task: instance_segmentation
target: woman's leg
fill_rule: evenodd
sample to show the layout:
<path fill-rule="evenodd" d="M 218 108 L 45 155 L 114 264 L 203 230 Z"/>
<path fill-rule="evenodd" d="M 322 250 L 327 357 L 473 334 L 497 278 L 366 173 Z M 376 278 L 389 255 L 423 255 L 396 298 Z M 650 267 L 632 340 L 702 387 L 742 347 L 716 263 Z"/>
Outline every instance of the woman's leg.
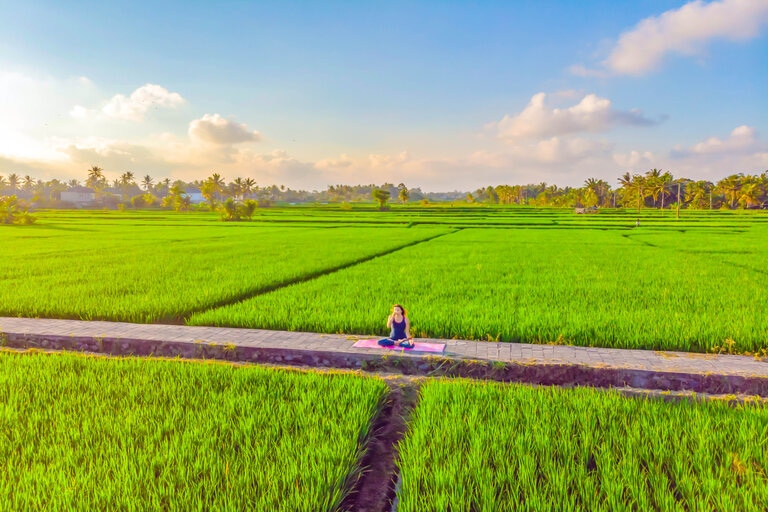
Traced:
<path fill-rule="evenodd" d="M 415 346 L 412 340 L 406 339 L 399 341 L 399 346 L 401 347 L 408 348 L 412 348 Z"/>
<path fill-rule="evenodd" d="M 383 339 L 380 339 L 377 343 L 381 346 L 392 346 L 396 343 L 391 339 L 387 338 Z"/>

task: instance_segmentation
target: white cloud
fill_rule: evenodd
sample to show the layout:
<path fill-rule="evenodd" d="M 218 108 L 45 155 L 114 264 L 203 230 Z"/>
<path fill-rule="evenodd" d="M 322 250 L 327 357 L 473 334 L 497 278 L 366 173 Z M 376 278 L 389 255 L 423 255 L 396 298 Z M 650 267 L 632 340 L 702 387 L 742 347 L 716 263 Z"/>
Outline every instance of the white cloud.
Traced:
<path fill-rule="evenodd" d="M 602 64 L 608 70 L 616 74 L 633 75 L 643 75 L 658 68 L 667 54 L 698 55 L 703 53 L 708 42 L 715 39 L 722 39 L 736 41 L 747 40 L 758 36 L 762 28 L 768 21 L 768 3 L 764 0 L 724 0 L 707 3 L 697 0 L 686 4 L 678 9 L 667 11 L 657 17 L 650 17 L 643 20 L 633 29 L 621 35 L 609 56 Z M 585 74 L 596 73 L 579 66 L 573 66 L 572 71 L 576 74 Z"/>
<path fill-rule="evenodd" d="M 70 111 L 70 116 L 74 119 L 84 119 L 88 117 L 89 113 L 88 109 L 80 105 L 75 105 Z"/>
<path fill-rule="evenodd" d="M 103 107 L 102 111 L 107 117 L 135 121 L 139 121 L 143 120 L 145 113 L 151 108 L 175 108 L 185 103 L 185 101 L 180 94 L 174 92 L 170 92 L 166 89 L 158 85 L 152 84 L 147 84 L 135 90 L 128 98 L 120 93 L 111 98 Z"/>
<path fill-rule="evenodd" d="M 756 130 L 752 127 L 743 125 L 734 129 L 726 140 L 722 140 L 716 137 L 711 137 L 706 140 L 695 145 L 691 149 L 692 152 L 701 154 L 714 153 L 727 153 L 749 150 L 754 144 L 756 140 Z"/>
<path fill-rule="evenodd" d="M 692 155 L 707 155 L 712 156 L 742 154 L 753 154 L 759 150 L 764 149 L 758 140 L 755 128 L 743 125 L 732 130 L 729 137 L 724 140 L 714 136 L 695 144 L 689 148 L 684 148 L 680 146 L 674 147 L 670 155 L 676 158 L 686 157 Z"/>
<path fill-rule="evenodd" d="M 315 163 L 315 167 L 319 169 L 333 169 L 348 168 L 352 166 L 353 162 L 351 158 L 346 154 L 341 154 L 338 159 L 329 158 L 320 160 Z"/>
<path fill-rule="evenodd" d="M 657 158 L 651 151 L 642 151 L 632 150 L 628 153 L 617 153 L 613 155 L 613 161 L 623 169 L 640 169 L 651 168 L 657 160 Z"/>
<path fill-rule="evenodd" d="M 621 111 L 613 108 L 609 99 L 599 97 L 594 94 L 585 95 L 578 104 L 564 109 L 547 106 L 547 93 L 541 92 L 533 96 L 524 110 L 515 116 L 506 115 L 497 123 L 490 125 L 497 130 L 498 137 L 505 140 L 532 139 L 584 132 L 604 132 L 617 125 L 650 125 L 656 123 L 644 117 L 639 111 Z"/>
<path fill-rule="evenodd" d="M 194 139 L 205 143 L 217 145 L 225 145 L 259 141 L 261 139 L 260 134 L 256 131 L 250 131 L 246 125 L 225 119 L 218 114 L 206 114 L 200 119 L 195 120 L 190 123 L 188 133 Z"/>
<path fill-rule="evenodd" d="M 406 151 L 403 151 L 397 155 L 375 154 L 370 154 L 368 157 L 369 166 L 374 169 L 389 169 L 402 166 L 411 160 L 410 154 Z"/>

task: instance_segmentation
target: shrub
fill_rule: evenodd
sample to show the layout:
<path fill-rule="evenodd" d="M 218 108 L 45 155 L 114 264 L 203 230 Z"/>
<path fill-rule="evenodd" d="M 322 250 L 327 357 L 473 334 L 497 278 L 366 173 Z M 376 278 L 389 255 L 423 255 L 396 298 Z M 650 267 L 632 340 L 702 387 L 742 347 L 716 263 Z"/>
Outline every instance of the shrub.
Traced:
<path fill-rule="evenodd" d="M 0 223 L 5 224 L 30 225 L 36 221 L 35 217 L 29 214 L 28 209 L 24 203 L 18 199 L 14 194 L 10 196 L 0 196 Z"/>

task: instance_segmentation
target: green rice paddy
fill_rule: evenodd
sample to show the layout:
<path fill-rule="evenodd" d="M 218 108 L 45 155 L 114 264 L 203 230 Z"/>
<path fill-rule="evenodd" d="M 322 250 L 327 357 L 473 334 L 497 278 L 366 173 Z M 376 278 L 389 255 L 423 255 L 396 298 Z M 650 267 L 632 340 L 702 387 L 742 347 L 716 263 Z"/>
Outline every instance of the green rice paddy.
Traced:
<path fill-rule="evenodd" d="M 422 386 L 420 404 L 414 411 L 409 432 L 400 445 L 401 488 L 398 493 L 398 511 L 600 511 L 762 511 L 768 508 L 768 409 L 759 405 L 731 406 L 725 403 L 687 401 L 672 403 L 651 399 L 626 398 L 617 393 L 587 389 L 532 388 L 528 386 L 460 381 L 434 381 Z"/>
<path fill-rule="evenodd" d="M 364 440 L 368 437 L 371 419 L 382 403 L 387 387 L 380 379 L 329 373 L 325 374 L 152 359 L 118 359 L 61 354 L 0 353 L 0 509 L 10 511 L 43 510 L 225 510 L 232 511 L 255 510 L 309 511 L 330 510 L 339 505 L 359 471 L 359 461 Z"/>
<path fill-rule="evenodd" d="M 572 210 L 489 207 L 396 207 L 385 213 L 361 206 L 326 206 L 261 209 L 251 223 L 224 223 L 208 213 L 40 211 L 35 226 L 0 226 L 0 316 L 15 316 L 165 322 L 356 334 L 385 334 L 384 322 L 393 302 L 404 303 L 417 336 L 699 351 L 733 340 L 737 351 L 768 349 L 764 296 L 768 279 L 768 216 L 763 212 L 675 212 L 605 210 L 593 215 L 575 215 Z M 346 374 L 325 374 L 151 359 L 118 359 L 56 354 L 0 352 L 0 510 L 336 510 L 360 473 L 360 454 L 388 388 L 382 380 Z M 755 511 L 768 509 L 768 415 L 763 405 L 641 400 L 589 389 L 566 390 L 486 383 L 432 382 L 425 384 L 400 449 L 398 510 L 565 510 L 714 510 Z"/>
<path fill-rule="evenodd" d="M 768 281 L 768 216 L 763 212 L 686 211 L 676 220 L 674 212 L 605 210 L 598 214 L 575 215 L 572 210 L 489 207 L 398 207 L 388 212 L 332 206 L 262 209 L 252 223 L 222 223 L 215 214 L 152 212 L 41 212 L 34 227 L 1 226 L 4 243 L 0 248 L 0 315 L 114 320 L 137 322 L 164 322 L 370 335 L 384 334 L 384 321 L 393 303 L 403 303 L 411 316 L 412 332 L 421 337 L 471 339 L 706 352 L 732 339 L 738 352 L 755 352 L 768 346 L 768 323 L 762 300 Z"/>

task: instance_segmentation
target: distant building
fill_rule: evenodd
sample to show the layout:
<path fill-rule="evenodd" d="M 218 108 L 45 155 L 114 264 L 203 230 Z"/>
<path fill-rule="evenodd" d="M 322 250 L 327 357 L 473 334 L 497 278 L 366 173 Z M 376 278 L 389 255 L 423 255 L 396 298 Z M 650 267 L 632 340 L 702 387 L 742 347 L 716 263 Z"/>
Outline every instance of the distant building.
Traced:
<path fill-rule="evenodd" d="M 88 206 L 94 203 L 95 199 L 95 193 L 93 189 L 82 186 L 77 186 L 61 192 L 61 201 L 72 203 L 81 207 Z"/>
<path fill-rule="evenodd" d="M 184 193 L 189 197 L 192 204 L 199 204 L 207 201 L 206 200 L 199 189 L 194 187 L 188 187 Z"/>

